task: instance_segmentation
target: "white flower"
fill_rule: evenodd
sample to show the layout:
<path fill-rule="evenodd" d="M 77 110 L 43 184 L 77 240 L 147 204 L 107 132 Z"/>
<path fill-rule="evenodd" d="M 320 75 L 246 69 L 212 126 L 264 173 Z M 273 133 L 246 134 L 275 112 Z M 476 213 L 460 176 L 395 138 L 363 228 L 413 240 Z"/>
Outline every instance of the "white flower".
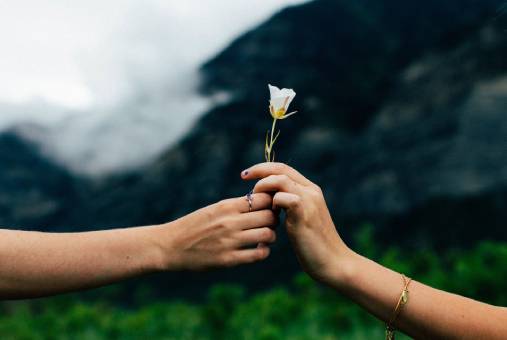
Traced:
<path fill-rule="evenodd" d="M 280 90 L 278 87 L 268 84 L 270 92 L 270 113 L 274 119 L 284 119 L 296 113 L 296 111 L 286 114 L 289 106 L 296 94 L 292 89 L 288 89 L 284 88 Z"/>

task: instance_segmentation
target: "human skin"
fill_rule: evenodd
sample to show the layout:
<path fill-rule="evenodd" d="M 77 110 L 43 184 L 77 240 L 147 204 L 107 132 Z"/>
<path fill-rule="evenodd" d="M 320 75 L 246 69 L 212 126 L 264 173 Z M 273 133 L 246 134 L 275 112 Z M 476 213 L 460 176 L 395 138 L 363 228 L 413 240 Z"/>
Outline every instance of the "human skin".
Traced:
<path fill-rule="evenodd" d="M 32 298 L 97 287 L 109 284 L 131 277 L 153 272 L 183 270 L 197 271 L 223 267 L 228 267 L 260 261 L 268 257 L 270 251 L 267 245 L 275 241 L 276 235 L 273 228 L 277 223 L 277 215 L 271 210 L 272 200 L 270 195 L 261 193 L 253 195 L 253 207 L 250 213 L 248 201 L 244 197 L 225 200 L 196 211 L 177 220 L 158 225 L 75 233 L 48 233 L 0 229 L 0 299 L 9 299 Z M 260 242 L 264 246 L 256 247 Z"/>
<path fill-rule="evenodd" d="M 322 190 L 294 169 L 281 163 L 262 163 L 245 170 L 241 175 L 244 180 L 260 179 L 254 187 L 254 193 L 274 193 L 273 202 L 273 209 L 283 208 L 287 214 L 285 226 L 298 258 L 304 270 L 315 279 L 334 288 L 378 318 L 386 322 L 391 319 L 395 307 L 404 286 L 401 274 L 380 265 L 354 252 L 343 241 L 334 224 L 326 204 Z M 464 297 L 435 289 L 414 280 L 408 285 L 409 295 L 408 303 L 404 306 L 394 326 L 415 339 L 507 339 L 507 309 L 483 303 Z"/>

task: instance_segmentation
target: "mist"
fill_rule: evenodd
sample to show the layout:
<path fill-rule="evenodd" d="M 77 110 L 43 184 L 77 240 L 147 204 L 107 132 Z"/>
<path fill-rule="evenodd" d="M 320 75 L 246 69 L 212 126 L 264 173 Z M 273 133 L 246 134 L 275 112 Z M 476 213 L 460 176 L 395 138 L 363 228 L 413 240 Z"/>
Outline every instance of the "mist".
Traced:
<path fill-rule="evenodd" d="M 163 1 L 159 0 L 137 1 L 78 1 L 74 2 L 21 0 L 0 2 L 0 45 L 2 56 L 0 60 L 0 130 L 13 129 L 25 137 L 39 144 L 45 153 L 76 172 L 97 175 L 120 171 L 143 165 L 181 137 L 198 117 L 217 101 L 226 100 L 226 94 L 213 98 L 202 97 L 195 91 L 200 80 L 197 71 L 200 64 L 217 53 L 242 32 L 266 19 L 276 11 L 288 5 L 304 2 L 300 0 L 260 0 L 253 6 L 248 2 L 228 0 L 216 1 Z"/>

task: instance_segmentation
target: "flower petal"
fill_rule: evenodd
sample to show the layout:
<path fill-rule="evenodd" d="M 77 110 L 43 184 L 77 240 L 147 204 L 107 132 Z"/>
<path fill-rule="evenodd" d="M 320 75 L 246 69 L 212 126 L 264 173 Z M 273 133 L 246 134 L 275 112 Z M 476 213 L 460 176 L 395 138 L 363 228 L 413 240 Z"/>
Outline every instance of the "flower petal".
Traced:
<path fill-rule="evenodd" d="M 289 98 L 286 103 L 285 109 L 287 110 L 290 104 L 293 100 L 295 98 L 296 94 L 292 89 L 282 89 L 281 91 L 281 95 L 282 93 L 284 97 L 288 97 Z"/>
<path fill-rule="evenodd" d="M 279 97 L 280 89 L 277 87 L 270 84 L 268 84 L 268 86 L 270 93 L 270 98 L 272 98 Z"/>
<path fill-rule="evenodd" d="M 285 104 L 287 100 L 287 97 L 275 97 L 270 100 L 270 104 L 273 108 L 274 113 L 275 112 L 282 108 L 285 108 Z"/>
<path fill-rule="evenodd" d="M 298 112 L 296 111 L 292 112 L 288 114 L 285 114 L 285 115 L 277 119 L 285 119 L 292 115 L 296 114 Z"/>

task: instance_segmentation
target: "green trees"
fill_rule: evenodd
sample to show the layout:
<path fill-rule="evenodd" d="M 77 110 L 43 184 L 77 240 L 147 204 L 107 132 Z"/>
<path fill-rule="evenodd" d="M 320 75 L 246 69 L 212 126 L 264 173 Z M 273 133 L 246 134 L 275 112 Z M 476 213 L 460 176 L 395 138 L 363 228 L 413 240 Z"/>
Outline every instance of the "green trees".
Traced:
<path fill-rule="evenodd" d="M 219 285 L 211 289 L 206 300 L 197 304 L 183 301 L 161 301 L 132 308 L 119 307 L 110 300 L 83 301 L 72 295 L 29 301 L 3 303 L 0 308 L 0 338 L 21 340 L 70 339 L 84 340 L 103 339 L 252 339 L 362 339 L 383 338 L 383 324 L 355 306 L 335 292 L 317 284 L 304 274 L 299 274 L 289 286 L 274 287 L 267 291 L 248 293 L 241 286 Z M 366 231 L 359 236 L 356 243 L 362 252 L 386 265 L 430 285 L 494 304 L 507 305 L 507 291 L 503 288 L 507 275 L 507 243 L 484 242 L 469 250 L 452 250 L 444 252 L 424 251 L 409 252 L 393 248 L 381 253 L 373 245 L 370 232 Z"/>

